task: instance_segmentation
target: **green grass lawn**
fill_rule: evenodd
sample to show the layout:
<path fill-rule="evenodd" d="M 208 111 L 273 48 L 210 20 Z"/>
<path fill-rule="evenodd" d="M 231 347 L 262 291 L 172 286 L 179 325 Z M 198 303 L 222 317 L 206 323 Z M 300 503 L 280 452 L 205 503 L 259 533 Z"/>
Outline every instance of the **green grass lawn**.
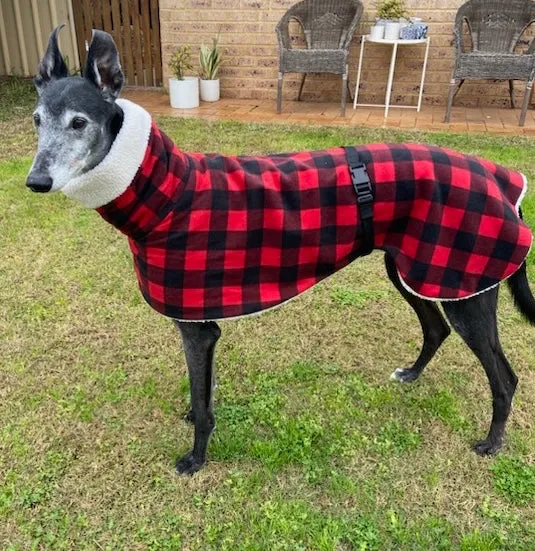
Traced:
<path fill-rule="evenodd" d="M 387 280 L 379 252 L 358 261 L 289 305 L 255 318 L 222 323 L 223 335 L 218 346 L 216 406 L 217 424 L 205 469 L 190 479 L 175 475 L 174 459 L 189 450 L 193 429 L 181 420 L 188 407 L 188 380 L 179 338 L 171 323 L 146 306 L 137 288 L 126 239 L 96 215 L 59 195 L 33 195 L 23 186 L 36 142 L 30 124 L 33 95 L 28 83 L 0 83 L 0 375 L 0 549 L 46 549 L 411 550 L 534 550 L 535 544 L 535 330 L 519 318 L 505 289 L 500 300 L 500 328 L 503 345 L 520 379 L 505 448 L 497 458 L 481 459 L 470 450 L 473 441 L 485 436 L 490 416 L 490 395 L 483 369 L 457 336 L 450 337 L 419 381 L 408 387 L 388 381 L 393 368 L 410 365 L 418 355 L 422 335 L 415 315 Z M 376 130 L 219 123 L 162 118 L 158 121 L 183 149 L 253 154 L 379 141 L 424 141 L 484 156 L 521 170 L 535 183 L 535 140 L 525 138 L 389 132 Z M 533 190 L 523 203 L 527 221 L 535 229 L 535 195 Z M 530 257 L 530 278 L 535 289 L 535 256 Z"/>

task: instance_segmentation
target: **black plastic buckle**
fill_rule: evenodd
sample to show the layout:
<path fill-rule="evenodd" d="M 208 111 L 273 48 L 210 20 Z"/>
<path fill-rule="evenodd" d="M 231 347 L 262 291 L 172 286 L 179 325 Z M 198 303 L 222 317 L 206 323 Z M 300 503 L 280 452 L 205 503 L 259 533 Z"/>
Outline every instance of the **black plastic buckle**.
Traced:
<path fill-rule="evenodd" d="M 357 150 L 353 148 L 346 148 L 346 156 L 352 181 L 357 197 L 357 203 L 360 216 L 361 237 L 362 241 L 361 248 L 359 252 L 359 256 L 364 256 L 369 254 L 373 251 L 374 245 L 373 211 L 374 207 L 374 190 L 368 174 L 366 165 L 360 161 Z"/>
<path fill-rule="evenodd" d="M 357 201 L 359 205 L 364 205 L 373 202 L 373 189 L 367 171 L 365 164 L 358 164 L 350 167 L 350 172 L 352 177 L 352 181 L 357 195 Z"/>
<path fill-rule="evenodd" d="M 370 181 L 367 171 L 367 169 L 364 163 L 358 163 L 360 164 L 351 165 L 350 170 L 352 178 L 354 185 L 369 183 Z"/>

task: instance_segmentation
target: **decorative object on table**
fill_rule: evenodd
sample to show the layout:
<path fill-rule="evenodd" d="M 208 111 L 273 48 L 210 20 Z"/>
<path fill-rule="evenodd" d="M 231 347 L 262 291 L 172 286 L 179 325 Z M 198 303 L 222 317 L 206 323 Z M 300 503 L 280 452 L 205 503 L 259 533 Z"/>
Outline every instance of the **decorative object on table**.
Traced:
<path fill-rule="evenodd" d="M 348 79 L 348 61 L 349 49 L 354 33 L 363 13 L 363 6 L 361 0 L 303 0 L 290 8 L 283 16 L 276 27 L 279 45 L 279 62 L 277 108 L 277 113 L 281 112 L 282 102 L 283 77 L 285 73 L 292 72 L 304 73 L 297 100 L 300 100 L 307 73 L 330 73 L 342 75 L 341 116 L 345 115 L 347 89 L 349 88 Z M 293 48 L 290 40 L 289 25 L 292 20 L 296 20 L 302 28 L 306 41 L 306 48 Z"/>
<path fill-rule="evenodd" d="M 416 23 L 413 25 L 415 28 L 416 39 L 421 40 L 427 37 L 428 27 L 428 25 L 424 23 Z"/>
<path fill-rule="evenodd" d="M 458 9 L 454 30 L 454 42 L 456 57 L 451 80 L 445 117 L 445 123 L 451 120 L 451 111 L 454 99 L 465 80 L 509 80 L 511 107 L 515 108 L 513 80 L 526 80 L 526 86 L 523 104 L 520 115 L 519 125 L 524 126 L 528 106 L 535 76 L 535 41 L 532 41 L 526 53 L 515 53 L 515 49 L 524 35 L 524 31 L 535 21 L 535 2 L 528 0 L 516 0 L 512 2 L 504 2 L 500 0 L 470 0 Z M 465 20 L 471 31 L 473 50 L 466 50 L 463 38 L 463 29 Z"/>
<path fill-rule="evenodd" d="M 370 32 L 370 39 L 373 40 L 379 40 L 384 39 L 385 31 L 385 25 L 384 23 L 382 24 L 377 24 L 371 27 Z"/>
<path fill-rule="evenodd" d="M 201 44 L 199 53 L 200 73 L 200 97 L 202 101 L 213 102 L 220 100 L 220 81 L 216 77 L 222 62 L 221 56 L 219 50 L 219 36 L 213 39 L 211 48 Z"/>
<path fill-rule="evenodd" d="M 387 22 L 387 19 L 377 17 L 374 25 L 370 29 L 370 38 L 373 40 L 380 40 L 384 38 L 385 30 L 385 26 Z"/>
<path fill-rule="evenodd" d="M 400 32 L 400 23 L 397 21 L 388 21 L 385 26 L 385 33 L 384 38 L 387 40 L 395 40 L 399 38 Z"/>
<path fill-rule="evenodd" d="M 416 40 L 417 38 L 418 31 L 416 25 L 412 23 L 409 23 L 408 25 L 401 29 L 400 34 L 400 39 L 405 40 Z"/>
<path fill-rule="evenodd" d="M 405 40 L 421 40 L 426 38 L 428 30 L 428 25 L 423 22 L 422 18 L 416 17 L 411 17 L 407 24 L 403 25 L 400 31 L 400 39 Z"/>
<path fill-rule="evenodd" d="M 401 27 L 405 24 L 407 15 L 404 0 L 383 0 L 378 4 L 377 11 L 377 17 L 382 20 L 385 20 L 385 31 L 384 38 L 387 40 L 399 40 Z"/>
<path fill-rule="evenodd" d="M 191 108 L 199 107 L 199 84 L 198 77 L 194 76 L 186 76 L 185 72 L 193 69 L 191 62 L 191 48 L 187 45 L 183 45 L 174 51 L 168 64 L 175 78 L 169 78 L 169 89 L 171 106 L 174 108 L 180 108 L 184 109 Z"/>

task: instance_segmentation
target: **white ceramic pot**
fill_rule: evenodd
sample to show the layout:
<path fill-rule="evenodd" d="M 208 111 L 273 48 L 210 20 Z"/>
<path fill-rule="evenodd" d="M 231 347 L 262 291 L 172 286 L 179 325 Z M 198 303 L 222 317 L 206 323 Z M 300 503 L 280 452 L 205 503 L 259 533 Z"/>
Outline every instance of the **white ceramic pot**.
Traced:
<path fill-rule="evenodd" d="M 220 100 L 220 83 L 219 79 L 211 80 L 206 80 L 200 79 L 200 97 L 202 101 L 209 102 L 214 102 Z"/>
<path fill-rule="evenodd" d="M 400 23 L 398 22 L 390 21 L 386 23 L 385 28 L 385 34 L 384 38 L 388 40 L 395 40 L 399 39 L 400 33 Z"/>
<path fill-rule="evenodd" d="M 186 76 L 183 81 L 173 78 L 169 78 L 169 84 L 170 102 L 172 107 L 183 109 L 194 108 L 199 106 L 199 82 L 198 77 L 191 77 Z"/>
<path fill-rule="evenodd" d="M 375 25 L 371 27 L 370 32 L 370 39 L 373 40 L 380 40 L 384 38 L 385 30 L 385 25 Z"/>

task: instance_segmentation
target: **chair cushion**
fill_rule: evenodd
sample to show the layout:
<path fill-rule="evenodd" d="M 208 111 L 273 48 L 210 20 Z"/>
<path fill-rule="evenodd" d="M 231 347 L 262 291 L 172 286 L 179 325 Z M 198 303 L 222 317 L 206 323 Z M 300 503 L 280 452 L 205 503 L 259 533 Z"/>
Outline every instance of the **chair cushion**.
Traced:
<path fill-rule="evenodd" d="M 346 73 L 347 57 L 347 52 L 340 49 L 333 50 L 325 49 L 292 49 L 282 51 L 280 68 L 281 72 L 320 72 L 342 74 Z"/>
<path fill-rule="evenodd" d="M 454 78 L 469 79 L 523 80 L 528 80 L 535 69 L 535 55 L 521 54 L 496 54 L 478 51 L 461 54 L 457 57 Z"/>

